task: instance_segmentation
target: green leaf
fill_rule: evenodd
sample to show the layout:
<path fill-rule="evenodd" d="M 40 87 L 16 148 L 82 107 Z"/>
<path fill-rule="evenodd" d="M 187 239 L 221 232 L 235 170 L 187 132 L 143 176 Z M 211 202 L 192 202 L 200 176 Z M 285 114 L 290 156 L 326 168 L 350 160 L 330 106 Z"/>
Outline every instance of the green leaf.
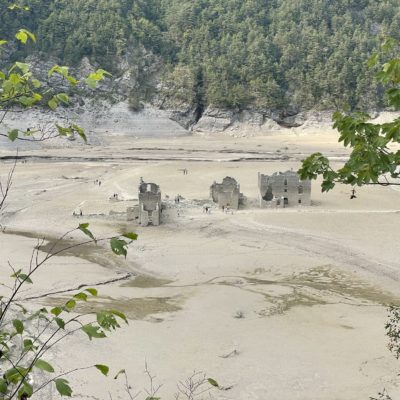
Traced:
<path fill-rule="evenodd" d="M 18 278 L 23 281 L 30 284 L 33 284 L 33 282 L 28 275 L 22 273 L 18 275 Z"/>
<path fill-rule="evenodd" d="M 2 394 L 6 394 L 8 389 L 8 385 L 6 380 L 2 378 L 0 380 L 0 393 Z"/>
<path fill-rule="evenodd" d="M 58 100 L 67 105 L 69 104 L 69 98 L 67 94 L 63 93 L 60 93 L 56 95 L 57 100 Z"/>
<path fill-rule="evenodd" d="M 23 343 L 24 347 L 24 351 L 31 351 L 35 350 L 35 346 L 33 345 L 33 341 L 30 339 L 24 339 Z"/>
<path fill-rule="evenodd" d="M 16 10 L 14 9 L 20 10 L 27 11 L 31 8 L 30 7 L 25 5 L 23 6 L 21 6 L 17 4 L 14 3 L 8 6 L 9 11 L 10 10 Z"/>
<path fill-rule="evenodd" d="M 96 243 L 97 241 L 96 239 L 90 230 L 88 229 L 89 225 L 88 223 L 81 223 L 83 224 L 79 224 L 78 229 L 82 232 L 87 236 L 90 238 Z"/>
<path fill-rule="evenodd" d="M 15 319 L 14 321 L 13 319 L 13 325 L 15 329 L 18 334 L 22 334 L 24 330 L 24 326 L 22 322 L 23 321 L 17 320 L 19 319 Z"/>
<path fill-rule="evenodd" d="M 54 319 L 56 323 L 60 329 L 64 329 L 65 327 L 65 321 L 63 319 L 56 317 Z"/>
<path fill-rule="evenodd" d="M 125 240 L 123 240 L 116 238 L 112 238 L 110 242 L 111 248 L 114 254 L 115 253 L 117 255 L 123 255 L 126 259 L 127 254 L 127 250 L 126 248 L 128 244 Z"/>
<path fill-rule="evenodd" d="M 13 143 L 18 137 L 18 129 L 14 129 L 8 132 L 8 136 L 9 140 L 11 140 Z"/>
<path fill-rule="evenodd" d="M 109 367 L 105 365 L 97 364 L 95 366 L 103 375 L 107 376 L 109 371 Z"/>
<path fill-rule="evenodd" d="M 15 272 L 15 273 L 10 276 L 10 277 L 14 278 L 18 278 L 18 275 L 21 273 L 22 269 L 19 269 L 19 270 Z"/>
<path fill-rule="evenodd" d="M 53 111 L 57 108 L 58 104 L 55 98 L 53 97 L 52 99 L 48 101 L 48 105 Z"/>
<path fill-rule="evenodd" d="M 87 142 L 87 138 L 84 129 L 79 126 L 75 124 L 70 127 L 83 139 L 86 144 Z"/>
<path fill-rule="evenodd" d="M 219 385 L 217 381 L 211 378 L 208 378 L 207 380 L 209 384 L 215 387 L 219 387 Z"/>
<path fill-rule="evenodd" d="M 369 59 L 367 63 L 368 67 L 370 68 L 374 67 L 377 63 L 379 59 L 379 54 L 375 53 L 377 54 L 372 55 Z"/>
<path fill-rule="evenodd" d="M 93 324 L 88 324 L 81 327 L 81 330 L 87 334 L 90 340 L 92 340 L 92 338 L 105 338 L 106 336 L 104 332 L 99 329 L 101 328 L 91 325 Z"/>
<path fill-rule="evenodd" d="M 41 82 L 38 80 L 34 78 L 33 79 L 32 77 L 31 82 L 35 88 L 40 88 L 41 86 Z M 42 97 L 41 95 L 40 98 L 38 99 L 39 101 Z"/>
<path fill-rule="evenodd" d="M 41 359 L 37 359 L 35 363 L 34 364 L 35 367 L 42 370 L 50 373 L 54 372 L 54 368 L 47 362 Z"/>
<path fill-rule="evenodd" d="M 110 312 L 116 316 L 117 316 L 123 320 L 127 325 L 128 323 L 128 322 L 127 318 L 124 313 L 121 312 L 116 310 L 110 310 Z"/>
<path fill-rule="evenodd" d="M 120 326 L 113 313 L 103 310 L 96 313 L 96 318 L 99 325 L 101 327 L 106 330 L 110 331 L 111 329 L 115 329 L 120 327 Z"/>
<path fill-rule="evenodd" d="M 122 234 L 122 236 L 132 240 L 133 241 L 137 240 L 138 236 L 136 233 L 129 232 L 127 233 Z"/>
<path fill-rule="evenodd" d="M 85 83 L 92 89 L 96 89 L 97 87 L 98 82 L 97 80 L 92 78 L 93 77 L 88 77 L 85 79 Z"/>
<path fill-rule="evenodd" d="M 72 393 L 72 390 L 70 386 L 69 387 L 69 382 L 65 379 L 60 378 L 54 380 L 56 387 L 57 390 L 61 396 L 64 396 L 71 397 Z"/>
<path fill-rule="evenodd" d="M 72 299 L 71 299 L 67 301 L 65 305 L 68 310 L 70 310 L 74 309 L 76 305 L 76 301 Z"/>
<path fill-rule="evenodd" d="M 15 62 L 15 66 L 20 69 L 23 74 L 24 74 L 28 73 L 30 69 L 28 64 L 26 63 L 19 62 Z"/>
<path fill-rule="evenodd" d="M 50 311 L 53 315 L 58 316 L 62 313 L 63 309 L 60 307 L 53 307 L 55 308 L 51 309 L 51 311 Z"/>
<path fill-rule="evenodd" d="M 34 42 L 36 42 L 36 38 L 34 34 L 29 31 L 25 29 L 20 29 L 16 34 L 15 36 L 20 42 L 24 44 L 27 42 L 28 38 L 30 39 Z"/>
<path fill-rule="evenodd" d="M 27 42 L 28 36 L 26 33 L 21 30 L 14 36 L 22 43 L 25 44 Z"/>
<path fill-rule="evenodd" d="M 22 384 L 22 386 L 18 392 L 18 398 L 21 399 L 24 397 L 24 398 L 28 398 L 32 396 L 33 392 L 33 388 L 31 384 L 30 384 L 25 380 Z"/>
<path fill-rule="evenodd" d="M 96 289 L 92 288 L 86 288 L 88 289 L 84 289 L 93 296 L 97 296 L 98 295 L 98 291 Z"/>
<path fill-rule="evenodd" d="M 60 136 L 70 136 L 72 133 L 72 129 L 70 128 L 62 127 L 57 124 L 55 125 L 57 129 Z"/>
<path fill-rule="evenodd" d="M 85 301 L 87 301 L 87 297 L 88 297 L 85 293 L 82 292 L 75 294 L 73 297 L 78 300 Z"/>
<path fill-rule="evenodd" d="M 27 369 L 18 366 L 10 369 L 6 371 L 3 377 L 9 382 L 15 384 L 24 379 L 27 373 Z"/>

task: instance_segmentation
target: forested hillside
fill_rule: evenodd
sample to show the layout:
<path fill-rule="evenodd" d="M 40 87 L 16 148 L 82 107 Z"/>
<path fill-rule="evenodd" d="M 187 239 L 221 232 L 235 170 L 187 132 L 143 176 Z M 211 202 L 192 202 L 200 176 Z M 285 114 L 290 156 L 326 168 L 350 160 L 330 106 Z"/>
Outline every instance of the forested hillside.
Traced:
<path fill-rule="evenodd" d="M 398 0 L 123 0 L 29 0 L 30 10 L 26 12 L 16 10 L 0 15 L 0 36 L 4 37 L 22 24 L 37 33 L 39 39 L 35 49 L 31 47 L 27 51 L 40 49 L 44 54 L 58 57 L 64 63 L 77 64 L 84 56 L 117 74 L 122 65 L 131 70 L 138 82 L 136 93 L 130 94 L 137 99 L 148 100 L 158 91 L 171 100 L 204 108 L 209 105 L 218 107 L 239 108 L 253 107 L 262 109 L 309 108 L 334 108 L 348 104 L 354 108 L 371 108 L 383 105 L 383 99 L 366 66 L 365 62 L 379 43 L 383 34 L 400 38 L 400 5 Z M 13 57 L 24 56 L 18 48 Z M 2 6 L 12 2 L 1 0 Z"/>

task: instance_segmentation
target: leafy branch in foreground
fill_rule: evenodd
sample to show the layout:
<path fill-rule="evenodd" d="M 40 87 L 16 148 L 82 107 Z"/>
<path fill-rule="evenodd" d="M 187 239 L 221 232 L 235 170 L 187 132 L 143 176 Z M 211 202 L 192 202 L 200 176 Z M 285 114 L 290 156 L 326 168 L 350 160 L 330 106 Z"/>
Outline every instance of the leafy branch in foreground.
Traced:
<path fill-rule="evenodd" d="M 70 336 L 83 332 L 90 340 L 104 338 L 111 332 L 120 327 L 121 322 L 128 323 L 126 316 L 117 310 L 102 310 L 95 313 L 77 313 L 76 305 L 98 295 L 95 288 L 87 288 L 74 294 L 61 305 L 48 310 L 44 307 L 36 311 L 29 309 L 29 303 L 20 297 L 23 290 L 27 285 L 33 284 L 33 277 L 37 270 L 45 266 L 54 257 L 68 250 L 91 243 L 110 241 L 112 252 L 126 257 L 128 245 L 137 239 L 137 234 L 129 233 L 116 237 L 96 239 L 89 229 L 89 224 L 80 224 L 77 228 L 65 233 L 46 252 L 41 239 L 33 250 L 29 264 L 26 268 L 18 268 L 8 263 L 12 271 L 12 284 L 0 283 L 3 289 L 0 298 L 0 400 L 23 399 L 29 398 L 52 383 L 61 396 L 72 396 L 72 390 L 66 376 L 74 372 L 94 368 L 104 375 L 108 374 L 109 368 L 101 363 L 57 373 L 55 368 L 48 359 L 49 353 Z M 23 112 L 23 110 L 37 105 L 46 106 L 54 111 L 59 105 L 70 106 L 70 99 L 68 95 L 57 91 L 57 85 L 53 89 L 49 84 L 45 85 L 34 77 L 30 67 L 27 63 L 16 62 L 5 71 L 0 71 L 0 135 L 13 142 L 17 140 L 42 141 L 61 136 L 72 137 L 77 133 L 86 143 L 87 139 L 84 130 L 76 124 L 45 126 L 25 130 L 15 129 L 4 131 L 4 119 L 9 112 Z M 66 82 L 73 86 L 79 85 L 79 81 L 69 73 L 68 67 L 55 65 L 48 73 L 48 80 L 58 76 L 57 84 Z M 5 180 L 0 182 L 0 212 L 3 209 L 11 187 L 16 164 L 17 157 Z M 111 74 L 103 70 L 97 70 L 86 77 L 83 82 L 93 90 L 100 81 Z M 36 35 L 23 28 L 16 32 L 15 37 L 22 45 L 29 41 L 36 42 Z M 81 232 L 90 239 L 76 244 L 67 244 L 63 246 L 63 239 L 74 232 Z M 26 6 L 12 5 L 8 9 L 28 10 Z M 0 39 L 0 51 L 8 42 Z"/>
<path fill-rule="evenodd" d="M 299 171 L 301 179 L 315 179 L 322 175 L 322 191 L 329 191 L 338 183 L 361 186 L 366 185 L 400 185 L 397 180 L 400 176 L 399 166 L 400 162 L 400 151 L 396 147 L 400 142 L 400 118 L 396 118 L 391 122 L 378 124 L 370 122 L 371 118 L 368 114 L 360 112 L 352 114 L 337 112 L 333 115 L 334 126 L 340 133 L 339 142 L 343 143 L 344 147 L 350 148 L 351 152 L 348 160 L 343 167 L 336 170 L 331 166 L 328 158 L 320 153 L 313 154 L 303 161 L 302 166 Z M 400 109 L 400 68 L 399 45 L 394 39 L 389 38 L 382 45 L 381 52 L 372 56 L 368 63 L 371 68 L 377 66 L 382 57 L 391 57 L 381 65 L 376 75 L 379 82 L 388 87 L 386 92 L 389 106 L 395 109 Z"/>
<path fill-rule="evenodd" d="M 126 249 L 138 236 L 133 233 L 127 233 L 117 237 L 97 239 L 89 229 L 89 224 L 85 223 L 62 235 L 42 256 L 44 240 L 38 242 L 32 253 L 29 266 L 25 269 L 18 269 L 11 265 L 13 284 L 9 287 L 2 282 L 2 286 L 8 289 L 9 293 L 0 297 L 0 376 L 0 400 L 5 400 L 29 398 L 50 384 L 54 384 L 58 392 L 63 396 L 71 396 L 72 390 L 65 376 L 73 372 L 94 368 L 104 375 L 108 375 L 109 369 L 107 365 L 97 364 L 57 374 L 55 368 L 44 356 L 71 335 L 83 332 L 90 340 L 105 338 L 107 334 L 120 327 L 120 322 L 128 323 L 126 316 L 117 310 L 101 310 L 94 313 L 76 314 L 76 308 L 79 303 L 86 302 L 98 294 L 96 288 L 87 288 L 74 294 L 61 305 L 48 309 L 44 307 L 36 311 L 29 310 L 23 305 L 24 301 L 19 296 L 23 287 L 33 284 L 33 276 L 37 270 L 45 265 L 54 257 L 68 250 L 91 243 L 98 243 L 110 240 L 112 242 L 116 240 L 120 245 L 116 247 L 111 246 L 113 252 L 118 255 L 126 254 Z M 74 232 L 81 232 L 87 236 L 89 240 L 59 248 L 64 238 Z"/>

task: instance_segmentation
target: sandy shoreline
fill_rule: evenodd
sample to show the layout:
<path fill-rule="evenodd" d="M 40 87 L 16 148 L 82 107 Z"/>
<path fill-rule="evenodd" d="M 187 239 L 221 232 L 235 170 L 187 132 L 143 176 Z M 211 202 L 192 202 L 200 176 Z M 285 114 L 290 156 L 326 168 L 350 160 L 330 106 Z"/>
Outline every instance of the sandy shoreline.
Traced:
<path fill-rule="evenodd" d="M 54 258 L 46 270 L 38 273 L 34 285 L 24 296 L 35 296 L 47 290 L 58 291 L 68 290 L 83 282 L 92 285 L 126 276 L 124 280 L 101 285 L 98 305 L 119 308 L 128 315 L 131 323 L 106 340 L 88 346 L 86 339 L 77 336 L 69 342 L 73 357 L 59 349 L 65 367 L 86 364 L 90 356 L 117 369 L 126 368 L 136 389 L 142 390 L 147 384 L 143 369 L 145 358 L 163 386 L 160 392 L 161 399 L 172 399 L 178 381 L 190 375 L 194 369 L 204 371 L 225 386 L 233 385 L 231 390 L 212 393 L 215 399 L 333 399 L 366 399 L 386 387 L 393 396 L 399 394 L 398 363 L 386 348 L 384 329 L 387 304 L 400 300 L 400 261 L 398 254 L 400 212 L 397 191 L 389 188 L 364 187 L 357 190 L 357 200 L 349 200 L 350 188 L 340 186 L 328 194 L 322 194 L 314 182 L 312 194 L 313 206 L 273 211 L 257 209 L 257 174 L 297 168 L 302 157 L 315 151 L 323 151 L 339 162 L 346 155 L 333 134 L 314 133 L 298 135 L 286 134 L 247 138 L 186 136 L 174 138 L 140 138 L 114 137 L 109 146 L 33 149 L 19 150 L 28 162 L 18 164 L 12 192 L 2 218 L 6 231 L 0 234 L 2 280 L 8 276 L 7 261 L 24 266 L 36 241 L 29 236 L 57 237 L 81 222 L 88 222 L 99 238 L 127 230 L 135 230 L 140 238 L 132 247 L 126 261 L 114 257 L 106 246 L 92 247 L 77 253 Z M 140 228 L 126 221 L 122 212 L 134 201 L 140 177 L 160 184 L 163 196 L 180 194 L 185 198 L 178 211 L 172 202 L 166 211 L 164 224 L 159 227 Z M 227 175 L 236 177 L 249 201 L 249 207 L 228 216 L 215 208 L 209 216 L 202 213 L 201 202 L 207 202 L 210 183 Z M 114 399 L 125 398 L 121 383 L 90 373 L 87 378 L 76 376 L 72 379 L 78 399 L 106 399 L 110 390 Z M 64 297 L 61 293 L 31 302 L 52 305 Z M 108 198 L 117 191 L 124 201 L 112 202 Z M 84 210 L 82 219 L 71 216 L 78 209 Z M 12 149 L 2 149 L 0 156 L 12 155 Z M 92 183 L 96 178 L 102 181 L 101 188 Z M 188 168 L 189 176 L 182 175 L 181 168 Z M 2 174 L 9 162 L 2 160 Z"/>

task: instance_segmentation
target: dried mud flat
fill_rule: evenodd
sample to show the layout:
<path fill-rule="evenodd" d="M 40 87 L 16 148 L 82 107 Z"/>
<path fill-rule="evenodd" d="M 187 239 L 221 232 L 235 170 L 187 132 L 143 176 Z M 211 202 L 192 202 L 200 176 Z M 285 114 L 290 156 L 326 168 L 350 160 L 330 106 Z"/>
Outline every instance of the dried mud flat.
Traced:
<path fill-rule="evenodd" d="M 87 364 L 88 359 L 108 364 L 116 371 L 125 367 L 136 390 L 142 390 L 147 384 L 143 368 L 146 361 L 162 386 L 160 398 L 172 399 L 178 382 L 197 370 L 205 371 L 231 390 L 212 393 L 214 399 L 347 399 L 367 399 L 385 388 L 394 396 L 400 395 L 398 373 L 400 365 L 387 350 L 384 329 L 387 305 L 400 303 L 400 259 L 398 255 L 400 212 L 400 193 L 390 188 L 360 188 L 356 200 L 349 201 L 350 188 L 339 187 L 327 195 L 321 194 L 315 183 L 312 194 L 313 206 L 281 210 L 260 210 L 257 206 L 257 174 L 298 168 L 300 158 L 320 149 L 339 162 L 345 155 L 332 134 L 304 133 L 302 135 L 284 134 L 252 138 L 213 137 L 141 138 L 115 137 L 108 147 L 83 147 L 21 150 L 19 155 L 28 162 L 18 164 L 12 192 L 2 218 L 5 231 L 0 234 L 0 266 L 2 282 L 8 279 L 8 259 L 15 265 L 27 265 L 37 238 L 46 238 L 42 251 L 54 250 L 53 245 L 58 237 L 81 222 L 88 222 L 99 238 L 127 230 L 139 232 L 139 239 L 131 248 L 126 260 L 113 256 L 106 245 L 88 245 L 55 257 L 45 270 L 38 272 L 33 286 L 21 295 L 32 305 L 56 305 L 83 284 L 98 287 L 101 296 L 81 307 L 81 311 L 92 311 L 102 307 L 119 309 L 127 314 L 131 323 L 104 341 L 89 344 L 84 337 L 71 338 L 67 347 L 60 348 L 53 361 L 66 367 Z M 182 195 L 184 199 L 178 207 L 169 199 L 162 226 L 141 228 L 125 221 L 125 208 L 134 203 L 139 177 L 160 184 L 164 196 Z M 202 213 L 202 204 L 207 203 L 210 183 L 227 175 L 235 177 L 248 199 L 248 208 L 227 215 L 214 208 L 210 215 Z M 89 373 L 87 377 L 73 376 L 77 399 L 107 399 L 109 391 L 118 400 L 126 397 L 121 383 Z M 12 150 L 0 151 L 2 171 L 6 170 Z M 82 237 L 73 234 L 66 243 L 78 242 Z M 121 201 L 109 201 L 113 193 L 118 193 Z M 71 214 L 83 210 L 81 219 Z M 93 183 L 97 178 L 102 181 L 101 187 Z M 183 175 L 182 168 L 188 168 L 189 175 Z"/>

